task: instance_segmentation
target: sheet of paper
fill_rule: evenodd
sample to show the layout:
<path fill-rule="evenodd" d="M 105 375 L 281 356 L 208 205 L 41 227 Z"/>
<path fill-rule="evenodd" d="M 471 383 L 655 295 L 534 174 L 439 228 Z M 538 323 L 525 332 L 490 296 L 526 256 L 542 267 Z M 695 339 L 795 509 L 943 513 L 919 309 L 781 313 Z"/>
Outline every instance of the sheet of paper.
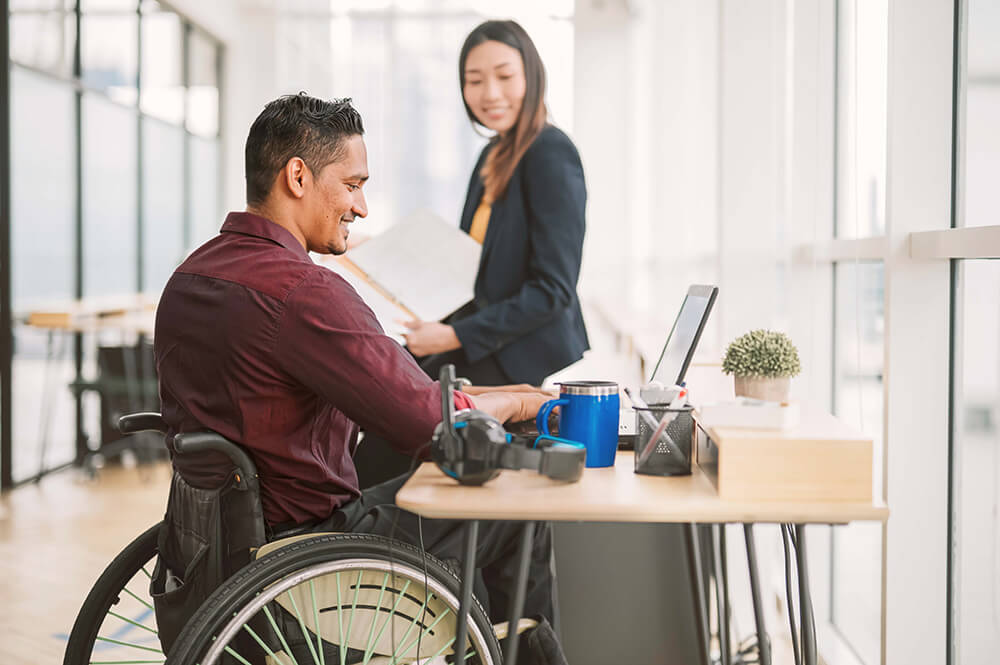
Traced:
<path fill-rule="evenodd" d="M 406 330 L 400 321 L 406 321 L 412 319 L 411 314 L 383 294 L 355 270 L 358 270 L 342 257 L 324 256 L 318 262 L 342 277 L 355 288 L 361 298 L 372 310 L 386 334 L 404 346 L 403 334 Z"/>
<path fill-rule="evenodd" d="M 442 319 L 473 299 L 473 289 L 479 261 L 481 246 L 461 230 L 429 212 L 419 212 L 401 221 L 352 250 L 347 255 L 369 278 L 399 303 L 425 321 L 434 321 Z"/>

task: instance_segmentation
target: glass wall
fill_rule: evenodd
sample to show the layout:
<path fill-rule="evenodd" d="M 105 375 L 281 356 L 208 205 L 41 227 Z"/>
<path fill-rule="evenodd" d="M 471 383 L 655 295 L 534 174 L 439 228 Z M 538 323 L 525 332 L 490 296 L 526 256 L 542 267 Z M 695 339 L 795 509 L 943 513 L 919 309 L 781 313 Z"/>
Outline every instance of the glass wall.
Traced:
<path fill-rule="evenodd" d="M 876 238 L 885 233 L 887 56 L 888 52 L 888 2 L 851 0 L 838 3 L 836 186 L 835 237 L 859 239 Z M 883 383 L 884 355 L 884 264 L 880 261 L 863 261 L 858 258 L 835 263 L 833 413 L 873 438 L 873 496 L 882 497 L 884 398 Z M 875 665 L 881 661 L 881 609 L 882 525 L 877 523 L 858 523 L 831 529 L 830 614 L 832 624 L 861 663 Z"/>
<path fill-rule="evenodd" d="M 159 2 L 130 0 L 14 0 L 10 3 L 11 140 L 11 306 L 15 316 L 11 421 L 2 423 L 12 434 L 11 459 L 0 460 L 16 483 L 67 463 L 102 444 L 99 402 L 107 396 L 101 391 L 87 391 L 83 397 L 85 437 L 77 439 L 77 411 L 70 382 L 97 378 L 97 345 L 134 344 L 136 336 L 28 326 L 29 313 L 78 299 L 118 297 L 144 291 L 154 299 L 190 246 L 193 220 L 217 230 L 219 217 L 219 89 L 220 43 Z"/>
<path fill-rule="evenodd" d="M 960 262 L 958 285 L 955 296 L 958 302 L 956 326 L 957 350 L 955 361 L 955 409 L 953 509 L 953 538 L 956 546 L 953 566 L 956 663 L 960 665 L 989 662 L 1000 649 L 1000 491 L 1000 305 L 996 296 L 1000 291 L 1000 260 L 967 260 Z"/>
<path fill-rule="evenodd" d="M 28 311 L 42 302 L 72 298 L 74 292 L 77 177 L 72 151 L 75 133 L 73 89 L 34 71 L 14 67 L 11 72 L 11 242 L 12 311 Z M 71 422 L 73 404 L 66 386 L 74 374 L 66 339 L 62 335 L 24 326 L 15 326 L 11 400 L 13 416 L 10 423 L 14 450 L 12 477 L 16 479 L 32 476 L 44 467 L 74 459 L 73 428 L 47 429 L 47 421 Z"/>
<path fill-rule="evenodd" d="M 835 323 L 834 414 L 873 438 L 874 479 L 873 497 L 882 495 L 881 461 L 883 454 L 884 274 L 883 262 L 842 262 L 835 265 Z M 831 621 L 861 661 L 867 665 L 880 663 L 881 610 L 882 524 L 875 522 L 857 522 L 831 529 Z"/>
<path fill-rule="evenodd" d="M 1000 304 L 1000 260 L 961 260 L 956 269 L 953 372 L 952 553 L 952 631 L 956 665 L 991 662 L 1000 648 L 1000 445 Z M 959 226 L 997 226 L 1000 207 L 1000 131 L 996 120 L 1000 115 L 1000 42 L 995 38 L 1000 30 L 1000 4 L 986 0 L 971 0 L 966 4 L 967 36 L 965 106 L 965 134 L 958 166 L 964 187 L 963 210 L 957 217 Z"/>

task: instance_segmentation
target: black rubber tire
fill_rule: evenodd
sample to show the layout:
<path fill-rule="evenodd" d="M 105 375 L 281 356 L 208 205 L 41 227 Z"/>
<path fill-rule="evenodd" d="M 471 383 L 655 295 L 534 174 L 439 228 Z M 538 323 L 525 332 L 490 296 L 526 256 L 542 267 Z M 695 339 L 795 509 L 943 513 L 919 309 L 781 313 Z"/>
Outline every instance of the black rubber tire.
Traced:
<path fill-rule="evenodd" d="M 63 661 L 63 665 L 88 665 L 93 658 L 93 651 L 98 632 L 109 610 L 118 603 L 122 589 L 148 563 L 156 556 L 158 535 L 161 528 L 162 522 L 149 528 L 123 549 L 107 567 L 95 583 L 81 607 L 70 633 Z"/>
<path fill-rule="evenodd" d="M 237 612 L 247 605 L 264 589 L 291 574 L 317 564 L 351 558 L 367 558 L 381 562 L 392 561 L 421 570 L 426 562 L 427 577 L 442 583 L 456 598 L 460 598 L 460 582 L 454 572 L 438 559 L 410 545 L 376 535 L 343 533 L 322 535 L 301 540 L 272 552 L 243 568 L 214 592 L 201 606 L 178 637 L 167 660 L 166 665 L 197 665 L 218 634 Z M 473 599 L 473 605 L 469 613 L 470 637 L 473 623 L 478 627 L 484 638 L 486 648 L 493 663 L 499 665 L 503 662 L 499 645 L 488 617 L 477 600 Z"/>

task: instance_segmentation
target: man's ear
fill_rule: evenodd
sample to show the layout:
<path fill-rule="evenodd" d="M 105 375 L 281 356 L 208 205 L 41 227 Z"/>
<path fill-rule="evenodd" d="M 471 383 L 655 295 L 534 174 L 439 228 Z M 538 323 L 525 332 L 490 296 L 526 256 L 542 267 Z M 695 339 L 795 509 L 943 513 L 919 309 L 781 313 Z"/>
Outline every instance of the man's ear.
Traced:
<path fill-rule="evenodd" d="M 308 168 L 302 159 L 298 157 L 292 157 L 286 164 L 282 172 L 287 187 L 291 195 L 296 198 L 302 198 L 305 193 L 305 189 L 311 176 Z"/>

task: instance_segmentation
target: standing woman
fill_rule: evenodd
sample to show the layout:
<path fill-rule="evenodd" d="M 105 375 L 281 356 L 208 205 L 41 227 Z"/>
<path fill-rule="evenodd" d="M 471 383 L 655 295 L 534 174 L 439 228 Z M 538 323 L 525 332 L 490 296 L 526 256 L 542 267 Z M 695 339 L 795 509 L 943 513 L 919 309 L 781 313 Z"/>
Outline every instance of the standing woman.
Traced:
<path fill-rule="evenodd" d="M 580 359 L 589 346 L 576 288 L 580 268 L 585 227 L 586 186 L 578 151 L 565 133 L 547 122 L 545 70 L 535 46 L 523 28 L 514 21 L 487 21 L 476 27 L 466 39 L 460 54 L 459 75 L 465 108 L 472 124 L 494 132 L 471 175 L 460 228 L 483 245 L 474 291 L 474 301 L 444 322 L 410 322 L 406 345 L 434 379 L 443 363 L 455 363 L 458 376 L 469 378 L 474 385 L 528 384 L 539 385 L 547 376 Z"/>

